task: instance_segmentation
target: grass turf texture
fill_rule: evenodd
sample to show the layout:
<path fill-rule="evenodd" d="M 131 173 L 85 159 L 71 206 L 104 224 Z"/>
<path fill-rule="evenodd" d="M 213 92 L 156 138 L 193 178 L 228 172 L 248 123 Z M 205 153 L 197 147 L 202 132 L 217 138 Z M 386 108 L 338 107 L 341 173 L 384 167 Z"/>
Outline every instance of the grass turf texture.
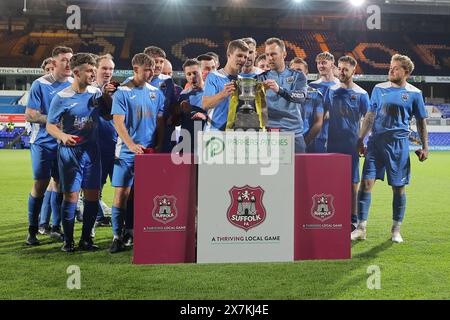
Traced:
<path fill-rule="evenodd" d="M 348 299 L 450 299 L 450 244 L 449 240 L 450 212 L 449 192 L 450 188 L 450 153 L 433 152 L 425 163 L 420 163 L 412 152 L 412 181 L 407 190 L 407 211 L 402 233 L 405 240 L 404 244 L 392 244 L 390 240 L 391 214 L 391 190 L 385 182 L 377 182 L 373 194 L 368 226 L 368 240 L 352 244 L 352 259 L 344 261 L 304 261 L 292 263 L 228 264 L 192 264 L 136 266 L 131 264 L 132 251 L 111 255 L 107 250 L 112 239 L 111 228 L 97 228 L 96 241 L 102 250 L 98 252 L 79 252 L 68 254 L 60 251 L 61 243 L 54 243 L 46 236 L 40 236 L 41 244 L 38 248 L 24 246 L 27 230 L 27 199 L 32 183 L 29 151 L 9 150 L 0 150 L 0 299 L 7 299 Z M 79 265 L 81 272 L 81 290 L 67 290 L 66 283 L 69 276 L 66 272 L 69 265 Z M 381 270 L 381 290 L 371 290 L 367 289 L 367 267 L 377 265 Z M 113 190 L 109 186 L 104 189 L 104 200 L 111 205 Z M 81 232 L 81 224 L 77 223 L 75 233 L 77 239 Z"/>

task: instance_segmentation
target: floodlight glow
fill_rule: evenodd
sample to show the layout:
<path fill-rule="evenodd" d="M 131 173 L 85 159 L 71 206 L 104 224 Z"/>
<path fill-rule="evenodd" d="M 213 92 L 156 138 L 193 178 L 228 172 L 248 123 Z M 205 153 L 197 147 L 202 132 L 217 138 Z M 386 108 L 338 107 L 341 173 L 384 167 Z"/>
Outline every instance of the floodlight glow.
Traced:
<path fill-rule="evenodd" d="M 366 0 L 350 0 L 350 2 L 353 6 L 357 6 L 358 7 L 362 5 L 365 1 Z"/>

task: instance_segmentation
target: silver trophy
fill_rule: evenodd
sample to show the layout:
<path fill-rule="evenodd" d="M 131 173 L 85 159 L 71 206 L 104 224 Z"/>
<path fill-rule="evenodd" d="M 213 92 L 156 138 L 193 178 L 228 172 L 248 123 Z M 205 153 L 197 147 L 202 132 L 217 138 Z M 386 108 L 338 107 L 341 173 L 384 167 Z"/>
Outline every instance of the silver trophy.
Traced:
<path fill-rule="evenodd" d="M 236 114 L 235 120 L 234 129 L 246 130 L 251 129 L 256 130 L 260 130 L 261 128 L 259 116 L 255 108 L 255 101 L 258 89 L 261 84 L 256 79 L 250 78 L 242 78 L 238 80 L 237 79 L 236 83 L 238 90 L 238 99 L 244 102 L 240 107 Z"/>

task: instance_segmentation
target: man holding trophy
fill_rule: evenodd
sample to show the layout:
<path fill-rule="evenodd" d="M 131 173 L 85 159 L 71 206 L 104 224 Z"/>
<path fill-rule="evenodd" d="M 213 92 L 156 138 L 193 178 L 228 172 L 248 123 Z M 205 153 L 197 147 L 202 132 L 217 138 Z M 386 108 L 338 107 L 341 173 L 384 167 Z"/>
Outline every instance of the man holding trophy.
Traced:
<path fill-rule="evenodd" d="M 225 130 L 228 126 L 229 108 L 231 96 L 235 93 L 236 87 L 236 81 L 240 72 L 247 60 L 249 49 L 246 43 L 241 40 L 234 40 L 229 43 L 227 50 L 227 62 L 224 68 L 209 73 L 206 79 L 203 98 L 202 99 L 202 108 L 207 111 L 209 120 L 205 128 L 205 131 L 210 131 Z"/>
<path fill-rule="evenodd" d="M 264 73 L 258 76 L 258 80 L 262 81 L 267 89 L 266 96 L 266 100 L 268 111 L 268 127 L 285 131 L 294 132 L 295 136 L 295 153 L 305 153 L 305 144 L 303 136 L 303 120 L 301 114 L 301 103 L 305 100 L 307 88 L 307 79 L 303 72 L 289 69 L 285 66 L 286 50 L 284 42 L 277 38 L 271 38 L 265 41 L 265 53 L 271 70 Z"/>

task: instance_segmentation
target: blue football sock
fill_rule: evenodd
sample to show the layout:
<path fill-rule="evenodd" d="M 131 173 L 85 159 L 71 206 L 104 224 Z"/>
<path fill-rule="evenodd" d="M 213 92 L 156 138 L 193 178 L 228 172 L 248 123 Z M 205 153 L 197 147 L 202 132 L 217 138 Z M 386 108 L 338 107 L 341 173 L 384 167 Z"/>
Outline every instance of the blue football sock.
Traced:
<path fill-rule="evenodd" d="M 51 207 L 50 203 L 51 193 L 50 191 L 46 191 L 44 195 L 43 202 L 41 207 L 39 223 L 39 226 L 49 225 L 51 212 Z"/>
<path fill-rule="evenodd" d="M 398 222 L 402 222 L 405 214 L 406 206 L 406 194 L 394 193 L 393 196 L 392 208 L 393 210 L 393 220 Z"/>
<path fill-rule="evenodd" d="M 72 242 L 73 240 L 74 229 L 75 217 L 75 212 L 77 204 L 76 202 L 71 202 L 63 201 L 62 206 L 61 214 L 62 222 L 64 233 L 64 240 L 67 242 Z"/>
<path fill-rule="evenodd" d="M 356 214 L 352 214 L 351 217 L 351 222 L 352 224 L 356 224 L 358 219 L 358 215 Z"/>
<path fill-rule="evenodd" d="M 371 193 L 362 192 L 358 192 L 358 220 L 363 221 L 367 221 L 368 219 L 369 210 L 371 202 Z"/>
<path fill-rule="evenodd" d="M 35 227 L 37 230 L 39 223 L 39 216 L 41 209 L 43 201 L 43 197 L 41 198 L 35 198 L 30 194 L 29 193 L 28 204 L 28 222 L 30 227 Z"/>
<path fill-rule="evenodd" d="M 114 207 L 113 205 L 112 210 L 112 223 L 113 235 L 119 237 L 123 236 L 122 235 L 122 231 L 124 226 L 124 221 L 126 213 L 126 209 Z"/>
<path fill-rule="evenodd" d="M 63 194 L 61 193 L 55 192 L 51 192 L 51 200 L 52 220 L 52 228 L 59 228 L 61 224 L 61 207 L 63 198 Z"/>
<path fill-rule="evenodd" d="M 84 200 L 84 208 L 83 219 L 82 232 L 81 239 L 86 240 L 90 239 L 91 235 L 91 231 L 94 226 L 96 218 L 98 212 L 98 208 L 99 204 L 98 201 L 89 201 L 85 199 Z"/>

